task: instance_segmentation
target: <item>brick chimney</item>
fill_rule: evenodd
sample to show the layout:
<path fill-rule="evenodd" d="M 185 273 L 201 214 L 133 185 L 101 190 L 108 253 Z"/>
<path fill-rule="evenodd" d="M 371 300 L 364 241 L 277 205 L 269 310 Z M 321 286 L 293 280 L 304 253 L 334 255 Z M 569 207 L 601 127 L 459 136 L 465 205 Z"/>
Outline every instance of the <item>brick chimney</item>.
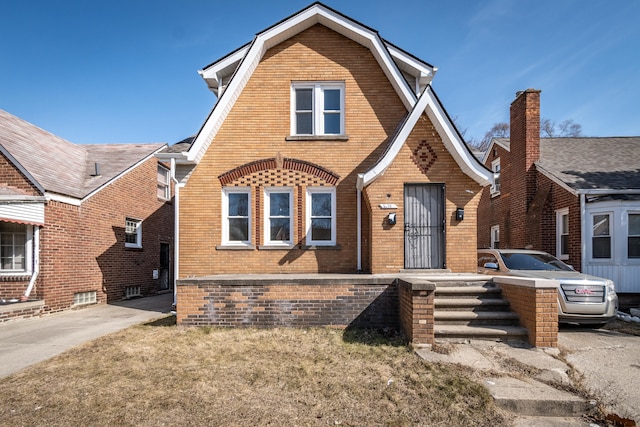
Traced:
<path fill-rule="evenodd" d="M 511 227 L 511 247 L 524 247 L 536 244 L 536 237 L 526 222 L 527 214 L 536 193 L 536 173 L 534 163 L 540 159 L 540 90 L 527 89 L 516 93 L 516 99 L 511 103 L 510 112 L 510 148 L 511 170 L 509 175 L 511 179 L 510 216 L 512 220 Z"/>

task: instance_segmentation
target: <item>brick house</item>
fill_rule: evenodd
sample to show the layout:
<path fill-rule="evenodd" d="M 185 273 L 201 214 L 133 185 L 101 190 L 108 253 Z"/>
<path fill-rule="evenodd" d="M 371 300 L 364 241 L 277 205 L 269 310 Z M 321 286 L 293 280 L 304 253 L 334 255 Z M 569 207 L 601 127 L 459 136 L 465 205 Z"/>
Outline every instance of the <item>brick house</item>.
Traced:
<path fill-rule="evenodd" d="M 161 164 L 154 155 L 167 145 L 161 144 L 124 144 L 76 145 L 43 130 L 0 109 L 0 159 L 2 163 L 0 186 L 0 234 L 2 251 L 0 269 L 0 319 L 54 312 L 94 303 L 108 303 L 129 297 L 151 295 L 171 288 L 171 255 L 173 243 L 173 216 L 171 184 L 168 167 Z"/>
<path fill-rule="evenodd" d="M 478 247 L 522 248 L 530 247 L 551 253 L 584 273 L 613 279 L 622 302 L 626 294 L 640 294 L 640 137 L 560 138 L 540 138 L 540 91 L 529 89 L 519 93 L 511 105 L 510 118 L 511 138 L 494 138 L 484 156 L 483 163 L 500 175 L 494 185 L 484 189 L 478 210 Z"/>
<path fill-rule="evenodd" d="M 469 151 L 430 85 L 437 69 L 379 37 L 377 32 L 319 3 L 315 3 L 256 35 L 252 42 L 205 67 L 200 74 L 219 99 L 201 129 L 185 149 L 162 153 L 161 158 L 172 163 L 177 181 L 176 198 L 178 209 L 178 322 L 209 308 L 194 303 L 193 309 L 184 308 L 197 297 L 181 296 L 181 287 L 194 279 L 226 274 L 278 274 L 345 273 L 397 273 L 401 271 L 476 271 L 476 211 L 482 187 L 490 184 L 493 176 Z M 347 290 L 325 287 L 325 296 L 335 292 L 334 299 Z M 287 299 L 296 300 L 289 291 Z"/>

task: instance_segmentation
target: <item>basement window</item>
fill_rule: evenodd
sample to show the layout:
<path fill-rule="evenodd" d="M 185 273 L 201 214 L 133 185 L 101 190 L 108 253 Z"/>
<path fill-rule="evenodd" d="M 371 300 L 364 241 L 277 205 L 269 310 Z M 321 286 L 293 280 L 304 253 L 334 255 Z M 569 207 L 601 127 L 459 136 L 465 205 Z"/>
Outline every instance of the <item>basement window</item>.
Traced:
<path fill-rule="evenodd" d="M 97 302 L 97 295 L 96 291 L 90 291 L 84 292 L 74 293 L 73 300 L 73 305 L 80 305 L 93 304 Z"/>

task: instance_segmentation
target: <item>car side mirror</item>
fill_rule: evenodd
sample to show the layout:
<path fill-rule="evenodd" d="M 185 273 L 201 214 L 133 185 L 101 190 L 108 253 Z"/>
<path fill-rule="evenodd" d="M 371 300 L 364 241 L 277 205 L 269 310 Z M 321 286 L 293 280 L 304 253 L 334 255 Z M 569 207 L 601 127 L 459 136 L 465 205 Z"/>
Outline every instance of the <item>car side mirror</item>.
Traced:
<path fill-rule="evenodd" d="M 497 263 L 489 262 L 484 264 L 484 268 L 488 269 L 499 270 L 499 267 Z"/>

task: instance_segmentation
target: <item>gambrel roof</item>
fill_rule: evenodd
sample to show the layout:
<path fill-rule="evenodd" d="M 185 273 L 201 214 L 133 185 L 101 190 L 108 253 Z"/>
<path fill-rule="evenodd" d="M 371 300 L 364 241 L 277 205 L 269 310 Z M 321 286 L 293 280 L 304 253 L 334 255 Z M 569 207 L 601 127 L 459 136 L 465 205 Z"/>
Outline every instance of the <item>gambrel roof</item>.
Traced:
<path fill-rule="evenodd" d="M 320 3 L 316 2 L 299 12 L 258 33 L 252 42 L 221 58 L 199 72 L 211 90 L 220 97 L 183 159 L 176 159 L 182 162 L 196 164 L 201 160 L 231 109 L 267 50 L 315 25 L 320 24 L 352 40 L 369 49 L 398 95 L 408 112 L 408 116 L 377 165 L 362 176 L 359 184 L 367 185 L 386 170 L 397 154 L 422 113 L 426 112 L 434 124 L 446 146 L 460 167 L 473 179 L 483 185 L 489 184 L 492 178 L 491 172 L 478 162 L 470 152 L 437 98 L 430 84 L 437 69 L 429 64 L 420 60 L 381 38 L 378 32 Z"/>

